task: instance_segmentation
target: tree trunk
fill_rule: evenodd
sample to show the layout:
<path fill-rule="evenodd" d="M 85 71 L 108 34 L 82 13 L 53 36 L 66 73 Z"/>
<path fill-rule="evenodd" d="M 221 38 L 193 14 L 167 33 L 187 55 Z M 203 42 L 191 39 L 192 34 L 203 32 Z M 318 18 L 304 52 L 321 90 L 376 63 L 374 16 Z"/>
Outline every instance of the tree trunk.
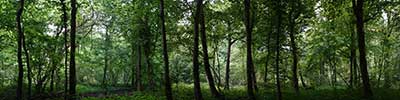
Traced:
<path fill-rule="evenodd" d="M 67 28 L 67 19 L 68 21 L 67 15 L 67 11 L 66 7 L 65 0 L 60 0 L 62 7 L 63 17 L 62 19 L 63 23 L 63 27 L 64 43 L 64 53 L 65 51 L 64 65 L 65 69 L 64 70 L 65 77 L 64 88 L 64 100 L 67 100 L 68 98 L 68 96 L 66 95 L 68 92 L 68 43 L 67 39 L 68 35 Z"/>
<path fill-rule="evenodd" d="M 382 65 L 383 69 L 383 71 L 384 73 L 383 74 L 384 80 L 384 82 L 383 87 L 386 88 L 390 88 L 391 81 L 390 76 L 390 72 L 389 67 L 390 69 L 389 65 L 390 67 L 389 61 L 390 57 L 388 52 L 390 51 L 390 46 L 388 38 L 390 38 L 390 32 L 384 32 L 384 34 L 382 46 L 383 56 L 382 60 L 383 66 Z M 386 11 L 384 12 L 387 12 L 386 16 L 388 21 L 387 22 L 387 26 L 390 26 L 391 20 L 390 21 L 391 17 L 390 18 L 391 13 Z M 391 29 L 386 29 L 389 30 Z"/>
<path fill-rule="evenodd" d="M 54 75 L 56 68 L 57 70 L 56 65 L 54 60 L 52 63 L 52 67 L 51 65 L 52 68 L 50 74 L 50 92 L 53 92 L 54 88 L 54 77 L 55 73 Z"/>
<path fill-rule="evenodd" d="M 203 100 L 203 98 L 201 92 L 199 72 L 199 58 L 198 60 L 199 55 L 198 52 L 199 52 L 198 48 L 199 50 L 198 44 L 199 46 L 199 24 L 201 12 L 201 8 L 203 0 L 196 0 L 196 9 L 194 19 L 194 36 L 193 59 L 193 70 L 194 82 L 194 86 L 195 100 Z"/>
<path fill-rule="evenodd" d="M 359 86 L 359 82 L 360 78 L 359 80 L 360 76 L 359 78 L 360 74 L 359 75 L 360 71 L 359 73 L 360 70 L 358 66 L 358 59 L 357 61 L 356 56 L 353 57 L 356 57 L 352 59 L 354 59 L 353 66 L 353 74 L 354 78 L 353 76 L 354 84 L 353 85 L 357 87 Z"/>
<path fill-rule="evenodd" d="M 350 78 L 349 82 L 350 84 L 350 88 L 353 88 L 354 79 L 355 67 L 354 68 L 356 60 L 355 57 L 356 59 L 355 55 L 356 57 L 355 41 L 355 40 L 354 36 L 355 32 L 352 32 L 351 35 L 350 39 L 351 38 L 350 50 L 351 48 L 350 55 Z"/>
<path fill-rule="evenodd" d="M 300 79 L 302 84 L 304 88 L 307 88 L 307 86 L 304 80 L 302 73 L 299 73 Z M 301 72 L 303 72 L 302 70 Z"/>
<path fill-rule="evenodd" d="M 70 77 L 69 81 L 70 85 L 69 90 L 70 100 L 75 100 L 76 98 L 76 76 L 75 59 L 75 51 L 76 45 L 75 41 L 76 33 L 76 21 L 77 5 L 77 1 L 75 0 L 71 0 L 71 32 L 70 36 L 71 42 L 70 40 L 71 44 L 70 61 L 70 69 L 69 71 Z"/>
<path fill-rule="evenodd" d="M 138 56 L 137 60 L 136 73 L 136 77 L 135 75 L 136 79 L 135 84 L 136 84 L 136 88 L 138 91 L 142 91 L 141 75 L 141 69 L 142 65 L 141 56 L 141 46 L 140 43 L 137 47 L 137 58 Z"/>
<path fill-rule="evenodd" d="M 293 80 L 292 78 L 294 88 L 297 95 L 299 94 L 299 87 L 298 83 L 297 68 L 298 62 L 297 53 L 297 49 L 295 39 L 295 28 L 294 30 L 295 26 L 294 27 L 295 23 L 295 18 L 292 18 L 292 13 L 294 12 L 290 11 L 292 12 L 290 18 L 291 16 L 290 23 L 291 23 L 289 27 L 290 27 L 290 42 L 292 50 L 293 64 L 292 68 L 292 72 L 293 76 L 292 75 Z"/>
<path fill-rule="evenodd" d="M 268 68 L 270 57 L 270 52 L 271 54 L 270 50 L 270 46 L 271 34 L 270 35 L 271 32 L 268 33 L 267 46 L 267 52 L 265 65 L 265 69 L 264 72 L 265 70 L 264 77 L 264 81 L 266 87 L 267 85 L 267 81 L 268 83 L 267 77 L 268 79 L 267 75 L 268 77 Z"/>
<path fill-rule="evenodd" d="M 254 73 L 254 68 L 252 58 L 252 45 L 251 47 L 252 41 L 252 26 L 250 20 L 251 22 L 251 14 L 250 0 L 244 0 L 244 4 L 245 20 L 246 34 L 246 38 L 247 58 L 246 66 L 247 72 L 247 87 L 248 95 L 250 99 L 254 100 L 256 99 L 254 93 L 254 89 L 255 85 L 254 83 L 255 75 L 253 75 Z"/>
<path fill-rule="evenodd" d="M 296 18 L 297 20 L 301 12 L 297 11 L 296 10 L 297 6 L 298 8 L 298 4 L 297 0 L 290 2 L 291 9 L 289 13 L 289 29 L 290 33 L 289 34 L 290 38 L 290 42 L 292 50 L 293 63 L 292 70 L 292 75 L 293 73 L 292 79 L 294 88 L 297 95 L 299 95 L 299 91 L 298 76 L 298 63 L 299 61 L 297 51 L 298 48 L 296 47 L 295 36 L 297 33 L 296 28 L 295 30 L 296 24 Z"/>
<path fill-rule="evenodd" d="M 24 34 L 23 32 L 21 22 L 22 24 L 22 15 L 24 8 L 24 0 L 20 0 L 19 4 L 19 8 L 17 12 L 16 19 L 18 37 L 17 41 L 18 45 L 17 53 L 18 65 L 18 79 L 17 81 L 18 83 L 16 92 L 17 100 L 22 100 L 22 94 L 23 78 L 23 72 L 22 55 L 22 45 Z"/>
<path fill-rule="evenodd" d="M 146 45 L 144 53 L 145 53 L 146 59 L 147 70 L 148 72 L 147 71 L 148 82 L 149 86 L 148 86 L 150 90 L 153 90 L 154 88 L 153 71 L 153 66 L 151 65 L 150 48 L 149 46 L 151 45 Z"/>
<path fill-rule="evenodd" d="M 278 12 L 278 16 L 277 20 L 278 20 L 277 26 L 276 43 L 276 56 L 275 61 L 276 59 L 275 63 L 276 63 L 275 69 L 276 73 L 276 80 L 277 94 L 277 98 L 278 100 L 282 100 L 281 86 L 280 81 L 280 74 L 279 69 L 280 53 L 279 55 L 280 51 L 280 42 L 281 26 L 281 22 L 282 18 L 281 18 L 282 16 L 281 15 L 282 11 L 280 9 L 278 9 L 277 14 Z M 279 1 L 277 1 L 278 5 L 277 3 L 278 8 L 280 8 L 281 4 L 281 2 Z"/>
<path fill-rule="evenodd" d="M 107 92 L 107 72 L 109 65 L 109 56 L 110 56 L 109 52 L 109 48 L 111 43 L 109 42 L 111 42 L 110 39 L 110 35 L 108 29 L 106 28 L 108 28 L 106 25 L 105 38 L 105 49 L 104 62 L 103 77 L 102 84 L 104 89 L 105 89 L 106 94 Z"/>
<path fill-rule="evenodd" d="M 170 80 L 169 69 L 169 63 L 168 56 L 167 43 L 165 23 L 164 10 L 164 0 L 160 0 L 160 9 L 161 25 L 162 42 L 163 52 L 164 69 L 164 80 L 165 94 L 167 98 L 167 100 L 173 100 L 171 84 Z"/>
<path fill-rule="evenodd" d="M 135 60 L 133 55 L 135 54 L 135 47 L 134 43 L 131 43 L 131 51 L 132 59 L 131 57 L 132 62 L 132 66 L 133 64 L 131 71 L 132 75 L 131 73 L 131 85 L 134 90 L 136 87 L 136 83 L 135 85 L 136 80 L 135 79 L 136 75 L 135 74 L 135 70 L 136 66 L 134 66 L 134 64 Z"/>
<path fill-rule="evenodd" d="M 31 86 L 32 88 L 32 76 L 31 78 L 32 70 L 30 64 L 30 58 L 29 51 L 27 47 L 25 35 L 24 34 L 22 38 L 23 38 L 22 42 L 25 55 L 27 70 L 28 87 L 28 100 L 31 98 L 32 91 Z"/>
<path fill-rule="evenodd" d="M 208 81 L 210 89 L 212 96 L 216 97 L 216 98 L 220 97 L 220 95 L 218 91 L 216 89 L 212 73 L 210 68 L 211 66 L 209 60 L 207 44 L 206 31 L 204 13 L 205 13 L 203 9 L 203 4 L 202 4 L 198 7 L 200 7 L 200 20 L 199 18 L 200 30 L 201 42 L 202 46 L 203 56 L 204 66 L 206 74 L 206 77 Z"/>
<path fill-rule="evenodd" d="M 363 9 L 363 0 L 356 0 L 358 1 L 354 0 L 351 2 L 353 3 L 353 7 L 356 18 L 356 22 L 357 22 L 356 26 L 357 26 L 358 37 L 359 55 L 361 74 L 363 85 L 364 96 L 367 98 L 371 99 L 372 95 L 373 95 L 371 90 L 370 87 L 368 71 L 366 56 L 365 43 L 365 36 L 363 28 L 364 28 Z"/>
<path fill-rule="evenodd" d="M 228 37 L 228 45 L 227 54 L 226 67 L 225 82 L 225 89 L 229 90 L 230 86 L 229 84 L 230 80 L 230 73 L 229 75 L 230 71 L 230 63 L 231 49 L 233 42 L 231 42 L 232 37 L 231 36 L 230 34 Z"/>

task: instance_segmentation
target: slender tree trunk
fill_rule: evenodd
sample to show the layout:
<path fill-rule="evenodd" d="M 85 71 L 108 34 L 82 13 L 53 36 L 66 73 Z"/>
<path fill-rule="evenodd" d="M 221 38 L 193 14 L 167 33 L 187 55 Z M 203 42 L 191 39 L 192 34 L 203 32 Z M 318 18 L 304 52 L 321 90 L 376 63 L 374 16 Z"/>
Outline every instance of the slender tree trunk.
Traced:
<path fill-rule="evenodd" d="M 254 74 L 254 68 L 252 58 L 252 45 L 251 47 L 252 41 L 252 33 L 251 16 L 251 6 L 250 8 L 251 3 L 250 0 L 244 0 L 244 4 L 245 20 L 246 32 L 246 36 L 247 60 L 246 64 L 247 74 L 247 87 L 248 95 L 250 99 L 254 100 L 256 99 L 254 93 L 255 82 L 254 80 L 255 78 L 253 74 Z"/>
<path fill-rule="evenodd" d="M 201 40 L 203 55 L 204 66 L 206 74 L 206 77 L 208 81 L 211 93 L 214 97 L 220 97 L 220 95 L 218 91 L 216 89 L 212 73 L 210 68 L 211 66 L 209 62 L 208 49 L 207 44 L 206 31 L 204 13 L 205 13 L 203 9 L 203 3 L 200 7 L 200 17 L 199 21 L 200 25 L 200 32 Z"/>
<path fill-rule="evenodd" d="M 268 68 L 270 56 L 271 51 L 270 53 L 270 45 L 271 33 L 270 35 L 271 32 L 268 33 L 267 46 L 267 54 L 266 58 L 265 67 L 264 72 L 265 70 L 264 77 L 264 81 L 266 87 L 267 85 L 267 81 L 268 83 L 267 77 L 268 79 L 267 75 L 268 77 Z"/>
<path fill-rule="evenodd" d="M 167 40 L 165 24 L 164 9 L 164 0 L 160 0 L 160 9 L 161 25 L 162 42 L 163 52 L 164 69 L 164 80 L 165 94 L 167 98 L 167 100 L 173 100 L 171 84 L 170 80 L 169 69 L 168 51 L 167 46 Z"/>
<path fill-rule="evenodd" d="M 304 80 L 303 75 L 302 73 L 299 73 L 300 79 L 302 84 L 304 88 L 307 88 L 307 86 Z"/>
<path fill-rule="evenodd" d="M 230 34 L 228 37 L 228 43 L 227 56 L 226 67 L 225 82 L 225 89 L 229 90 L 230 86 L 229 84 L 230 80 L 230 73 L 229 75 L 230 71 L 230 63 L 231 49 L 233 43 L 231 41 L 232 38 Z"/>
<path fill-rule="evenodd" d="M 392 32 L 393 27 L 392 29 L 390 26 L 392 22 L 393 17 L 391 17 L 392 15 L 391 11 L 384 11 L 387 12 L 386 17 L 388 18 L 387 25 L 388 28 L 386 29 L 389 31 L 385 32 L 384 31 L 383 47 L 384 47 L 383 51 L 384 57 L 385 57 L 383 61 L 385 64 L 385 66 L 382 66 L 386 69 L 384 71 L 387 73 L 384 73 L 384 83 L 383 87 L 386 88 L 390 88 L 392 80 L 390 72 L 391 71 L 389 65 L 390 67 L 390 64 L 389 59 L 391 58 L 389 54 L 391 50 L 391 44 L 389 43 L 389 39 Z"/>
<path fill-rule="evenodd" d="M 356 70 L 355 68 L 356 64 L 356 50 L 355 41 L 356 43 L 355 39 L 356 40 L 355 36 L 354 36 L 356 32 L 354 31 L 352 31 L 351 34 L 350 39 L 351 37 L 350 52 L 350 73 L 349 78 L 350 78 L 349 80 L 350 86 L 348 87 L 353 88 L 355 81 L 354 81 L 356 74 L 355 76 Z M 351 25 L 352 29 L 354 29 L 354 27 L 355 26 Z"/>
<path fill-rule="evenodd" d="M 17 54 L 18 66 L 18 79 L 17 81 L 18 83 L 16 92 L 17 100 L 22 100 L 22 96 L 23 76 L 23 71 L 22 54 L 22 45 L 24 34 L 22 28 L 22 16 L 24 8 L 24 0 L 20 0 L 19 4 L 19 8 L 17 12 L 16 20 L 18 37 L 17 36 L 18 44 Z"/>
<path fill-rule="evenodd" d="M 25 35 L 22 36 L 23 40 L 22 42 L 24 51 L 26 58 L 25 57 L 26 61 L 27 71 L 28 87 L 28 100 L 30 100 L 32 92 L 32 88 L 31 90 L 32 84 L 32 76 L 31 78 L 32 70 L 30 64 L 30 58 L 29 51 L 27 47 Z"/>
<path fill-rule="evenodd" d="M 352 32 L 351 35 L 351 42 L 352 42 L 350 46 L 351 49 L 350 54 L 350 78 L 349 82 L 350 84 L 350 88 L 353 88 L 354 72 L 355 71 L 353 66 L 356 66 L 354 65 L 355 63 L 355 56 L 356 56 L 355 52 L 354 37 L 354 32 Z"/>
<path fill-rule="evenodd" d="M 293 76 L 292 77 L 293 84 L 296 94 L 299 94 L 299 87 L 298 83 L 297 68 L 298 62 L 297 53 L 297 49 L 295 39 L 295 32 L 294 28 L 295 22 L 294 23 L 295 19 L 293 18 L 289 19 L 291 20 L 290 23 L 291 23 L 289 27 L 290 27 L 290 40 L 292 51 L 293 62 L 292 71 Z"/>
<path fill-rule="evenodd" d="M 0 77 L 0 83 L 1 81 L 0 86 L 3 87 L 4 85 L 4 78 L 2 77 Z M 2 61 L 1 59 L 0 63 L 1 61 L 0 66 L 5 66 L 4 63 L 3 59 Z M 0 75 L 0 76 L 4 76 L 1 72 Z M 4 70 L 4 68 L 1 68 L 1 70 Z"/>
<path fill-rule="evenodd" d="M 353 85 L 357 87 L 359 86 L 359 81 L 360 79 L 359 80 L 360 76 L 359 78 L 360 74 L 359 76 L 360 71 L 359 73 L 360 70 L 358 66 L 358 62 L 357 64 L 358 60 L 357 61 L 356 56 L 353 57 L 356 57 L 352 59 L 354 59 L 353 66 L 353 74 L 354 78 L 353 76 L 354 84 Z"/>
<path fill-rule="evenodd" d="M 219 43 L 215 40 L 215 51 L 214 49 L 215 55 L 215 60 L 213 61 L 216 61 L 217 70 L 217 74 L 215 75 L 217 79 L 217 85 L 218 91 L 222 91 L 221 90 L 220 86 L 222 86 L 221 83 L 221 79 L 222 81 L 221 76 L 221 69 L 219 57 L 218 51 L 219 51 L 218 47 Z"/>
<path fill-rule="evenodd" d="M 70 40 L 71 44 L 70 61 L 70 68 L 69 72 L 70 76 L 69 83 L 70 85 L 69 90 L 70 100 L 75 100 L 76 98 L 76 75 L 75 60 L 76 42 L 75 44 L 76 30 L 76 23 L 77 5 L 77 1 L 75 0 L 71 0 L 71 32 L 70 36 L 71 42 Z"/>
<path fill-rule="evenodd" d="M 104 62 L 103 77 L 102 84 L 104 89 L 105 89 L 106 94 L 107 92 L 107 73 L 108 71 L 107 72 L 109 65 L 109 59 L 110 53 L 109 55 L 110 41 L 111 43 L 110 39 L 110 35 L 108 29 L 106 28 L 108 28 L 106 25 L 105 38 L 105 49 Z"/>
<path fill-rule="evenodd" d="M 142 60 L 141 55 L 141 45 L 138 45 L 137 48 L 137 58 L 138 56 L 137 60 L 136 73 L 136 77 L 135 75 L 136 79 L 135 84 L 136 84 L 136 88 L 138 91 L 142 91 L 141 75 L 141 71 L 142 63 L 141 58 Z"/>
<path fill-rule="evenodd" d="M 67 11 L 66 7 L 65 0 L 60 0 L 62 7 L 63 17 L 62 19 L 63 23 L 63 27 L 64 43 L 64 53 L 65 51 L 64 65 L 65 69 L 64 70 L 65 77 L 64 88 L 64 100 L 67 100 L 68 99 L 68 95 L 66 95 L 68 92 L 68 43 L 67 39 L 68 35 L 67 28 L 67 19 L 68 21 L 67 15 Z"/>
<path fill-rule="evenodd" d="M 135 47 L 134 43 L 131 43 L 131 51 L 132 59 L 131 57 L 132 62 L 132 66 L 133 65 L 131 69 L 131 74 L 132 72 L 131 77 L 131 85 L 134 90 L 136 87 L 135 81 L 136 83 L 135 76 L 136 78 L 135 73 L 136 75 L 135 70 L 136 66 L 134 64 L 135 60 L 133 55 L 135 54 Z"/>
<path fill-rule="evenodd" d="M 57 70 L 56 65 L 54 60 L 52 63 L 52 69 L 50 73 L 50 92 L 53 92 L 54 88 L 54 79 L 55 73 L 54 75 L 56 68 Z"/>
<path fill-rule="evenodd" d="M 297 11 L 296 10 L 298 1 L 296 0 L 289 3 L 292 9 L 291 9 L 289 13 L 289 31 L 290 31 L 289 35 L 290 39 L 290 43 L 292 50 L 293 64 L 292 68 L 292 72 L 293 76 L 292 75 L 293 86 L 297 95 L 299 95 L 300 91 L 299 93 L 298 74 L 298 59 L 299 61 L 298 57 L 296 44 L 295 40 L 295 36 L 297 32 L 295 28 L 296 26 L 296 20 L 299 16 L 301 14 Z"/>
<path fill-rule="evenodd" d="M 194 86 L 195 100 L 203 100 L 203 98 L 201 92 L 199 72 L 199 58 L 198 60 L 199 55 L 198 52 L 199 52 L 198 48 L 199 50 L 198 44 L 199 46 L 199 24 L 201 12 L 201 8 L 203 0 L 196 0 L 196 9 L 194 19 L 194 36 L 193 59 L 193 70 L 194 82 Z"/>
<path fill-rule="evenodd" d="M 154 88 L 153 72 L 153 66 L 151 65 L 150 52 L 150 47 L 146 47 L 145 49 L 147 49 L 143 52 L 145 52 L 146 58 L 147 71 L 149 72 L 147 72 L 148 76 L 148 82 L 149 86 L 148 86 L 150 90 L 153 90 Z M 151 45 L 146 45 L 149 46 Z"/>
<path fill-rule="evenodd" d="M 360 64 L 361 74 L 363 85 L 364 96 L 367 98 L 371 99 L 372 95 L 372 91 L 370 88 L 369 78 L 368 71 L 366 56 L 365 43 L 365 33 L 363 29 L 364 27 L 363 10 L 363 0 L 356 0 L 358 1 L 354 0 L 352 1 L 353 5 L 354 12 L 356 16 L 358 37 L 358 42 L 360 57 L 359 55 Z"/>
<path fill-rule="evenodd" d="M 276 56 L 275 61 L 276 59 L 275 63 L 276 63 L 275 69 L 276 73 L 276 80 L 277 94 L 277 98 L 278 100 L 282 100 L 281 86 L 280 79 L 279 64 L 280 64 L 279 60 L 280 62 L 280 42 L 281 26 L 281 22 L 282 18 L 281 15 L 282 11 L 280 9 L 278 9 L 277 14 L 278 12 L 278 21 L 277 26 L 276 43 Z M 277 3 L 278 8 L 280 8 L 281 4 L 281 2 L 279 1 L 277 1 L 278 5 Z"/>

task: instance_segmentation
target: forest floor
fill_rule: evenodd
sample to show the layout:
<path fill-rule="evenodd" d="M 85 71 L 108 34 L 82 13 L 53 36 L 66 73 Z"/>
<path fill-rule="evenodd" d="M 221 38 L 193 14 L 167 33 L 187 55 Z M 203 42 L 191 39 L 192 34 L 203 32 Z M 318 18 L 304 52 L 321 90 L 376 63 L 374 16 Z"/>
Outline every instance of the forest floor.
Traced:
<path fill-rule="evenodd" d="M 132 91 L 128 88 L 124 87 L 110 87 L 106 93 L 104 88 L 96 86 L 78 85 L 77 90 L 78 91 L 80 100 L 164 100 L 163 90 L 145 91 L 140 92 L 136 91 Z M 335 89 L 331 87 L 327 87 L 323 88 L 301 89 L 300 95 L 296 95 L 292 88 L 283 88 L 283 100 L 363 100 L 361 96 L 361 89 L 345 89 L 339 87 Z M 194 97 L 193 90 L 193 86 L 190 84 L 178 84 L 173 86 L 173 96 L 175 100 L 192 100 Z M 390 89 L 373 89 L 374 95 L 374 100 L 399 100 L 400 96 L 400 90 Z M 239 87 L 233 87 L 229 90 L 222 90 L 225 100 L 247 100 L 247 95 L 246 88 L 243 86 Z M 276 100 L 276 94 L 273 88 L 264 88 L 260 87 L 256 93 L 257 100 Z M 0 90 L 0 100 L 13 100 L 12 97 L 10 98 L 15 92 L 9 89 L 7 90 Z M 217 100 L 212 98 L 209 90 L 206 84 L 202 84 L 202 90 L 203 96 L 205 100 Z M 38 99 L 42 100 L 63 100 L 62 96 L 58 95 L 51 95 L 54 97 L 47 97 L 46 99 L 40 98 Z"/>

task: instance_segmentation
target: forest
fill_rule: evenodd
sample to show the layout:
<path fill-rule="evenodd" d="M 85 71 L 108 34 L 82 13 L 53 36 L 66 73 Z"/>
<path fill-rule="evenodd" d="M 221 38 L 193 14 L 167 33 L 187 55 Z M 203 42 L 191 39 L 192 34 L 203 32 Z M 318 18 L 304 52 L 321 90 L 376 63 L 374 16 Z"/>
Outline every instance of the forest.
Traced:
<path fill-rule="evenodd" d="M 0 100 L 399 100 L 400 96 L 400 0 L 0 0 Z"/>

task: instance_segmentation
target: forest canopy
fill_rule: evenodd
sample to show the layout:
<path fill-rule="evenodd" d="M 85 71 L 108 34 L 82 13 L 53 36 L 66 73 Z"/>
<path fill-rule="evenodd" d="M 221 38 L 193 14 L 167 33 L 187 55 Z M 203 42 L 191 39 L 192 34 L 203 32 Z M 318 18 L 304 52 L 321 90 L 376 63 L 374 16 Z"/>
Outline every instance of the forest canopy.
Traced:
<path fill-rule="evenodd" d="M 397 100 L 400 96 L 400 0 L 394 0 L 0 0 L 0 100 L 141 100 L 252 100 Z"/>

